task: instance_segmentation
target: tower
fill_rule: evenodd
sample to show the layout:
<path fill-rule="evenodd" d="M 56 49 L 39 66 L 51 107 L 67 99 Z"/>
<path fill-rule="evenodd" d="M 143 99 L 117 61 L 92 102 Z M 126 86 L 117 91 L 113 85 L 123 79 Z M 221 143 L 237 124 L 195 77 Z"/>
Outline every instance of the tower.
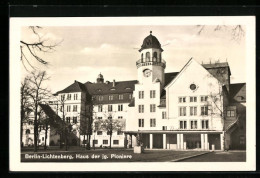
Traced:
<path fill-rule="evenodd" d="M 166 66 L 166 62 L 162 59 L 162 54 L 163 50 L 160 43 L 156 37 L 152 35 L 152 31 L 150 31 L 150 35 L 146 37 L 143 41 L 143 43 L 140 50 L 138 51 L 141 53 L 140 58 L 136 63 L 136 64 L 138 71 L 138 79 L 139 83 L 143 83 L 143 82 L 148 80 L 151 82 L 160 82 L 162 87 L 164 86 L 165 79 L 164 78 L 164 71 Z"/>
<path fill-rule="evenodd" d="M 104 83 L 104 79 L 102 74 L 100 73 L 97 78 L 97 83 Z"/>

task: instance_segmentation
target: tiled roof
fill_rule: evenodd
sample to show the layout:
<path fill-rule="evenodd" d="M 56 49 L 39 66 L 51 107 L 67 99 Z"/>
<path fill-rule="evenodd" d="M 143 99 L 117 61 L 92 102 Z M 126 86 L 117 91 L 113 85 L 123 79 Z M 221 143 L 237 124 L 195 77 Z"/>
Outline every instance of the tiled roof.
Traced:
<path fill-rule="evenodd" d="M 238 119 L 234 120 L 225 120 L 224 126 L 224 130 L 227 131 L 238 122 Z"/>
<path fill-rule="evenodd" d="M 168 85 L 177 75 L 179 72 L 172 72 L 170 73 L 165 73 L 165 85 L 164 86 Z"/>
<path fill-rule="evenodd" d="M 58 116 L 56 112 L 54 111 L 53 110 L 49 105 L 43 104 L 39 104 L 42 109 L 47 116 L 51 119 L 50 121 L 52 126 L 54 126 L 60 124 L 62 121 L 62 119 Z"/>
<path fill-rule="evenodd" d="M 86 92 L 86 90 L 85 85 L 75 80 L 75 82 L 69 86 L 62 90 L 55 93 L 54 95 L 56 95 L 60 93 L 65 93 L 80 92 Z"/>
<path fill-rule="evenodd" d="M 96 95 L 113 94 L 130 93 L 132 93 L 133 92 L 135 88 L 135 84 L 137 83 L 137 80 L 133 80 L 131 81 L 123 81 L 115 82 L 115 87 L 113 87 L 113 82 L 105 83 L 91 83 L 89 82 L 85 83 L 87 90 L 91 95 Z"/>
<path fill-rule="evenodd" d="M 246 83 L 238 83 L 234 84 L 230 84 L 230 99 L 234 99 L 234 97 L 238 94 L 246 99 Z M 243 89 L 244 91 L 241 90 Z"/>

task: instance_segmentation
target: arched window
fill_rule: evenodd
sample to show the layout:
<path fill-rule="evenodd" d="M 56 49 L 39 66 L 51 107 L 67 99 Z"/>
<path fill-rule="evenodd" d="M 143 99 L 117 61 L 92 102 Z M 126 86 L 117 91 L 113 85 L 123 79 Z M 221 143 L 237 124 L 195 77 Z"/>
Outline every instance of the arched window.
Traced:
<path fill-rule="evenodd" d="M 154 52 L 153 55 L 153 61 L 157 61 L 157 52 Z"/>
<path fill-rule="evenodd" d="M 159 60 L 157 61 L 161 62 L 161 52 L 159 55 Z"/>
<path fill-rule="evenodd" d="M 146 52 L 146 61 L 149 61 L 150 59 L 150 52 Z"/>
<path fill-rule="evenodd" d="M 26 134 L 30 134 L 30 130 L 28 128 L 26 131 Z"/>
<path fill-rule="evenodd" d="M 141 55 L 141 62 L 143 62 L 143 52 Z"/>

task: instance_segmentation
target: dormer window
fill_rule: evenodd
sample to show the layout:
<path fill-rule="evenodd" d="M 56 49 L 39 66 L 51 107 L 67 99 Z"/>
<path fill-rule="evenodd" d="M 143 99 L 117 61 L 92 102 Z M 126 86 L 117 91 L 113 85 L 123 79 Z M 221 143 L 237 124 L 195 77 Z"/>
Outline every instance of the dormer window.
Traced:
<path fill-rule="evenodd" d="M 109 89 L 113 91 L 116 89 L 114 88 Z"/>
<path fill-rule="evenodd" d="M 109 95 L 109 100 L 113 100 L 113 95 Z"/>
<path fill-rule="evenodd" d="M 128 87 L 124 89 L 129 90 L 132 88 Z"/>
<path fill-rule="evenodd" d="M 103 90 L 99 89 L 96 91 L 100 92 Z"/>

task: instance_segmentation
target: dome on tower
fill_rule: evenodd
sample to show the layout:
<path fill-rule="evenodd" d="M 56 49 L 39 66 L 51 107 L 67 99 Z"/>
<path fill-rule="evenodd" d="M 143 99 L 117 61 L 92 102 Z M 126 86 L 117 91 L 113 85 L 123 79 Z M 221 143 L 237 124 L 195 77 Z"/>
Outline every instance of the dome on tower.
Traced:
<path fill-rule="evenodd" d="M 103 75 L 100 73 L 97 78 L 97 83 L 103 83 L 104 81 Z"/>
<path fill-rule="evenodd" d="M 143 49 L 154 48 L 160 49 L 162 51 L 164 50 L 161 48 L 161 44 L 160 43 L 156 37 L 152 35 L 152 31 L 150 31 L 150 35 L 146 37 L 143 41 L 143 43 L 140 50 L 139 51 L 139 52 L 143 50 Z"/>

